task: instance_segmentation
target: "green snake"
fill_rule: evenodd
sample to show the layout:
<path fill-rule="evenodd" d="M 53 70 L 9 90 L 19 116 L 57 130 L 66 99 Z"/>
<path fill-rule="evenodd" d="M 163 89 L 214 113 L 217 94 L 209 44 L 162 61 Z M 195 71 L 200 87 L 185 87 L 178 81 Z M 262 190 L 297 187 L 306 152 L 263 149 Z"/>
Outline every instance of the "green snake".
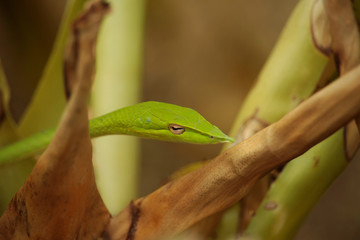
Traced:
<path fill-rule="evenodd" d="M 205 144 L 229 142 L 235 141 L 225 134 L 218 128 L 210 123 L 195 110 L 171 104 L 153 101 L 149 101 L 122 108 L 112 112 L 90 120 L 89 123 L 89 132 L 91 138 L 107 135 L 119 134 L 126 135 L 131 135 L 140 137 L 173 142 L 182 142 L 198 144 Z M 56 129 L 50 129 L 36 134 L 0 149 L 0 164 L 22 159 L 35 155 L 45 149 L 53 137 Z"/>

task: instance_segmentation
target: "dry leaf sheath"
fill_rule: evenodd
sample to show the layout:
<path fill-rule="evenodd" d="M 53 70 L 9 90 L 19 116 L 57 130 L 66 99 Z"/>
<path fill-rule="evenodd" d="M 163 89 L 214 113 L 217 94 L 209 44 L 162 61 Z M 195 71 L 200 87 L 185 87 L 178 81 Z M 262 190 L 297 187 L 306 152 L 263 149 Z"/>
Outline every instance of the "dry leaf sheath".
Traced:
<path fill-rule="evenodd" d="M 346 73 L 355 67 L 360 63 L 360 39 L 357 22 L 355 18 L 352 1 L 348 0 L 344 1 L 340 0 L 324 0 L 324 5 L 327 15 L 330 27 L 330 33 L 332 41 L 332 52 L 334 53 L 339 70 L 340 76 Z M 355 119 L 359 131 L 360 129 L 360 116 L 357 116 Z"/>

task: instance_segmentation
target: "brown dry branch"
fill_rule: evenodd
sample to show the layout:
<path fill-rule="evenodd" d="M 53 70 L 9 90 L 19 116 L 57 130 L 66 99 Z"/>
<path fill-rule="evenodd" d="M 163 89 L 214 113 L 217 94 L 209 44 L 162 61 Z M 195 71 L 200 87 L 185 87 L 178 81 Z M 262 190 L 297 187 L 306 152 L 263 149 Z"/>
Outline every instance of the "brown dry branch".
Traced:
<path fill-rule="evenodd" d="M 73 41 L 69 48 L 72 54 L 68 55 L 66 72 L 68 80 L 74 83 L 73 93 L 70 99 L 69 104 L 54 138 L 50 145 L 38 161 L 26 182 L 17 193 L 0 219 L 0 239 L 94 239 L 100 236 L 109 220 L 110 216 L 102 201 L 96 187 L 91 159 L 92 149 L 88 129 L 87 103 L 95 66 L 94 47 L 99 27 L 103 17 L 108 10 L 108 5 L 100 1 L 88 6 L 88 9 L 73 23 Z"/>
<path fill-rule="evenodd" d="M 346 124 L 353 118 L 360 113 L 360 66 L 350 72 L 304 101 L 300 105 L 277 122 L 262 130 L 246 140 L 222 153 L 212 161 L 200 168 L 180 178 L 165 185 L 146 197 L 136 200 L 114 218 L 110 222 L 107 232 L 111 239 L 158 239 L 165 236 L 177 234 L 202 219 L 231 206 L 242 198 L 257 179 L 278 166 L 302 154 Z"/>
<path fill-rule="evenodd" d="M 217 228 L 221 222 L 223 217 L 224 211 L 222 211 L 209 216 L 205 218 L 188 228 L 178 236 L 178 239 L 189 239 L 204 240 L 209 239 L 218 238 Z M 210 160 L 196 162 L 188 165 L 180 169 L 173 173 L 168 181 L 174 180 L 183 176 L 186 174 L 191 172 L 199 168 L 205 164 L 213 159 L 208 159 Z"/>
<path fill-rule="evenodd" d="M 241 199 L 240 204 L 240 210 L 238 227 L 237 232 L 241 234 L 245 231 L 247 227 L 266 194 L 272 180 L 270 173 L 257 181 L 248 193 Z M 236 138 L 239 142 L 244 140 L 250 137 L 259 131 L 263 129 L 269 125 L 267 122 L 257 117 L 257 110 L 251 117 L 244 122 L 240 128 L 238 135 Z"/>
<path fill-rule="evenodd" d="M 240 234 L 244 233 L 251 220 L 255 214 L 256 211 L 260 205 L 266 194 L 273 179 L 271 178 L 271 174 L 267 174 L 267 175 L 258 180 L 251 189 L 244 197 L 240 202 L 241 205 L 239 217 L 240 220 L 238 224 L 238 233 Z"/>
<path fill-rule="evenodd" d="M 202 240 L 215 239 L 219 239 L 217 229 L 222 219 L 224 212 L 225 211 L 221 211 L 209 216 L 199 221 L 187 229 L 177 236 L 179 240 L 186 239 Z"/>

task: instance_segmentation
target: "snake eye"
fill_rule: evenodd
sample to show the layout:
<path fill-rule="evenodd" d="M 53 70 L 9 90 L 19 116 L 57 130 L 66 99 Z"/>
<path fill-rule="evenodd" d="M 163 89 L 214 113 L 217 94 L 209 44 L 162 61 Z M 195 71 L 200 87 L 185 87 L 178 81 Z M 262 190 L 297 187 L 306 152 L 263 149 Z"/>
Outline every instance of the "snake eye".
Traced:
<path fill-rule="evenodd" d="M 178 135 L 182 134 L 185 130 L 185 128 L 179 125 L 174 124 L 170 124 L 169 127 L 169 129 L 173 134 Z"/>

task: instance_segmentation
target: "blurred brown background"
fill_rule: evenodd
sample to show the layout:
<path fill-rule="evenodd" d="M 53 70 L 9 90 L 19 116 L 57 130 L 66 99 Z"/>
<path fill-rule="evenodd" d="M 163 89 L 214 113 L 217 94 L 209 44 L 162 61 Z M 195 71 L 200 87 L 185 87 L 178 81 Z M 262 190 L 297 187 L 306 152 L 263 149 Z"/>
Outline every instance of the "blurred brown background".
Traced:
<path fill-rule="evenodd" d="M 229 130 L 241 104 L 272 48 L 280 32 L 297 1 L 293 0 L 289 1 L 284 0 L 274 1 L 259 0 L 249 1 L 232 0 L 224 2 L 211 0 L 201 1 L 180 0 L 174 1 L 154 0 L 147 2 L 143 81 L 143 100 L 157 100 L 194 108 L 225 132 Z M 27 67 L 32 60 L 25 56 L 33 56 L 35 50 L 39 52 L 35 55 L 45 61 L 55 35 L 65 1 L 52 1 L 40 0 L 32 1 L 20 0 L 18 1 L 3 1 L 0 5 L 0 56 L 8 77 L 12 79 L 12 84 L 20 86 L 17 94 L 25 100 L 29 98 L 21 89 L 34 86 L 33 79 L 37 79 L 40 73 Z M 329 190 L 310 215 L 298 235 L 297 239 L 360 239 L 360 192 L 358 186 L 360 179 L 360 163 L 358 159 L 353 161 L 348 168 Z M 140 195 L 146 195 L 165 182 L 168 176 L 177 169 L 191 162 L 212 158 L 219 153 L 221 146 L 217 145 L 207 146 L 167 143 L 148 140 L 142 140 L 142 164 L 140 184 Z M 18 36 L 33 38 L 38 43 L 39 49 L 16 49 L 21 40 Z M 28 36 L 27 29 L 21 28 L 23 21 L 34 21 L 34 32 L 39 34 Z M 22 7 L 20 13 L 10 10 L 20 4 Z M 19 103 L 13 107 L 21 113 L 23 105 Z"/>

